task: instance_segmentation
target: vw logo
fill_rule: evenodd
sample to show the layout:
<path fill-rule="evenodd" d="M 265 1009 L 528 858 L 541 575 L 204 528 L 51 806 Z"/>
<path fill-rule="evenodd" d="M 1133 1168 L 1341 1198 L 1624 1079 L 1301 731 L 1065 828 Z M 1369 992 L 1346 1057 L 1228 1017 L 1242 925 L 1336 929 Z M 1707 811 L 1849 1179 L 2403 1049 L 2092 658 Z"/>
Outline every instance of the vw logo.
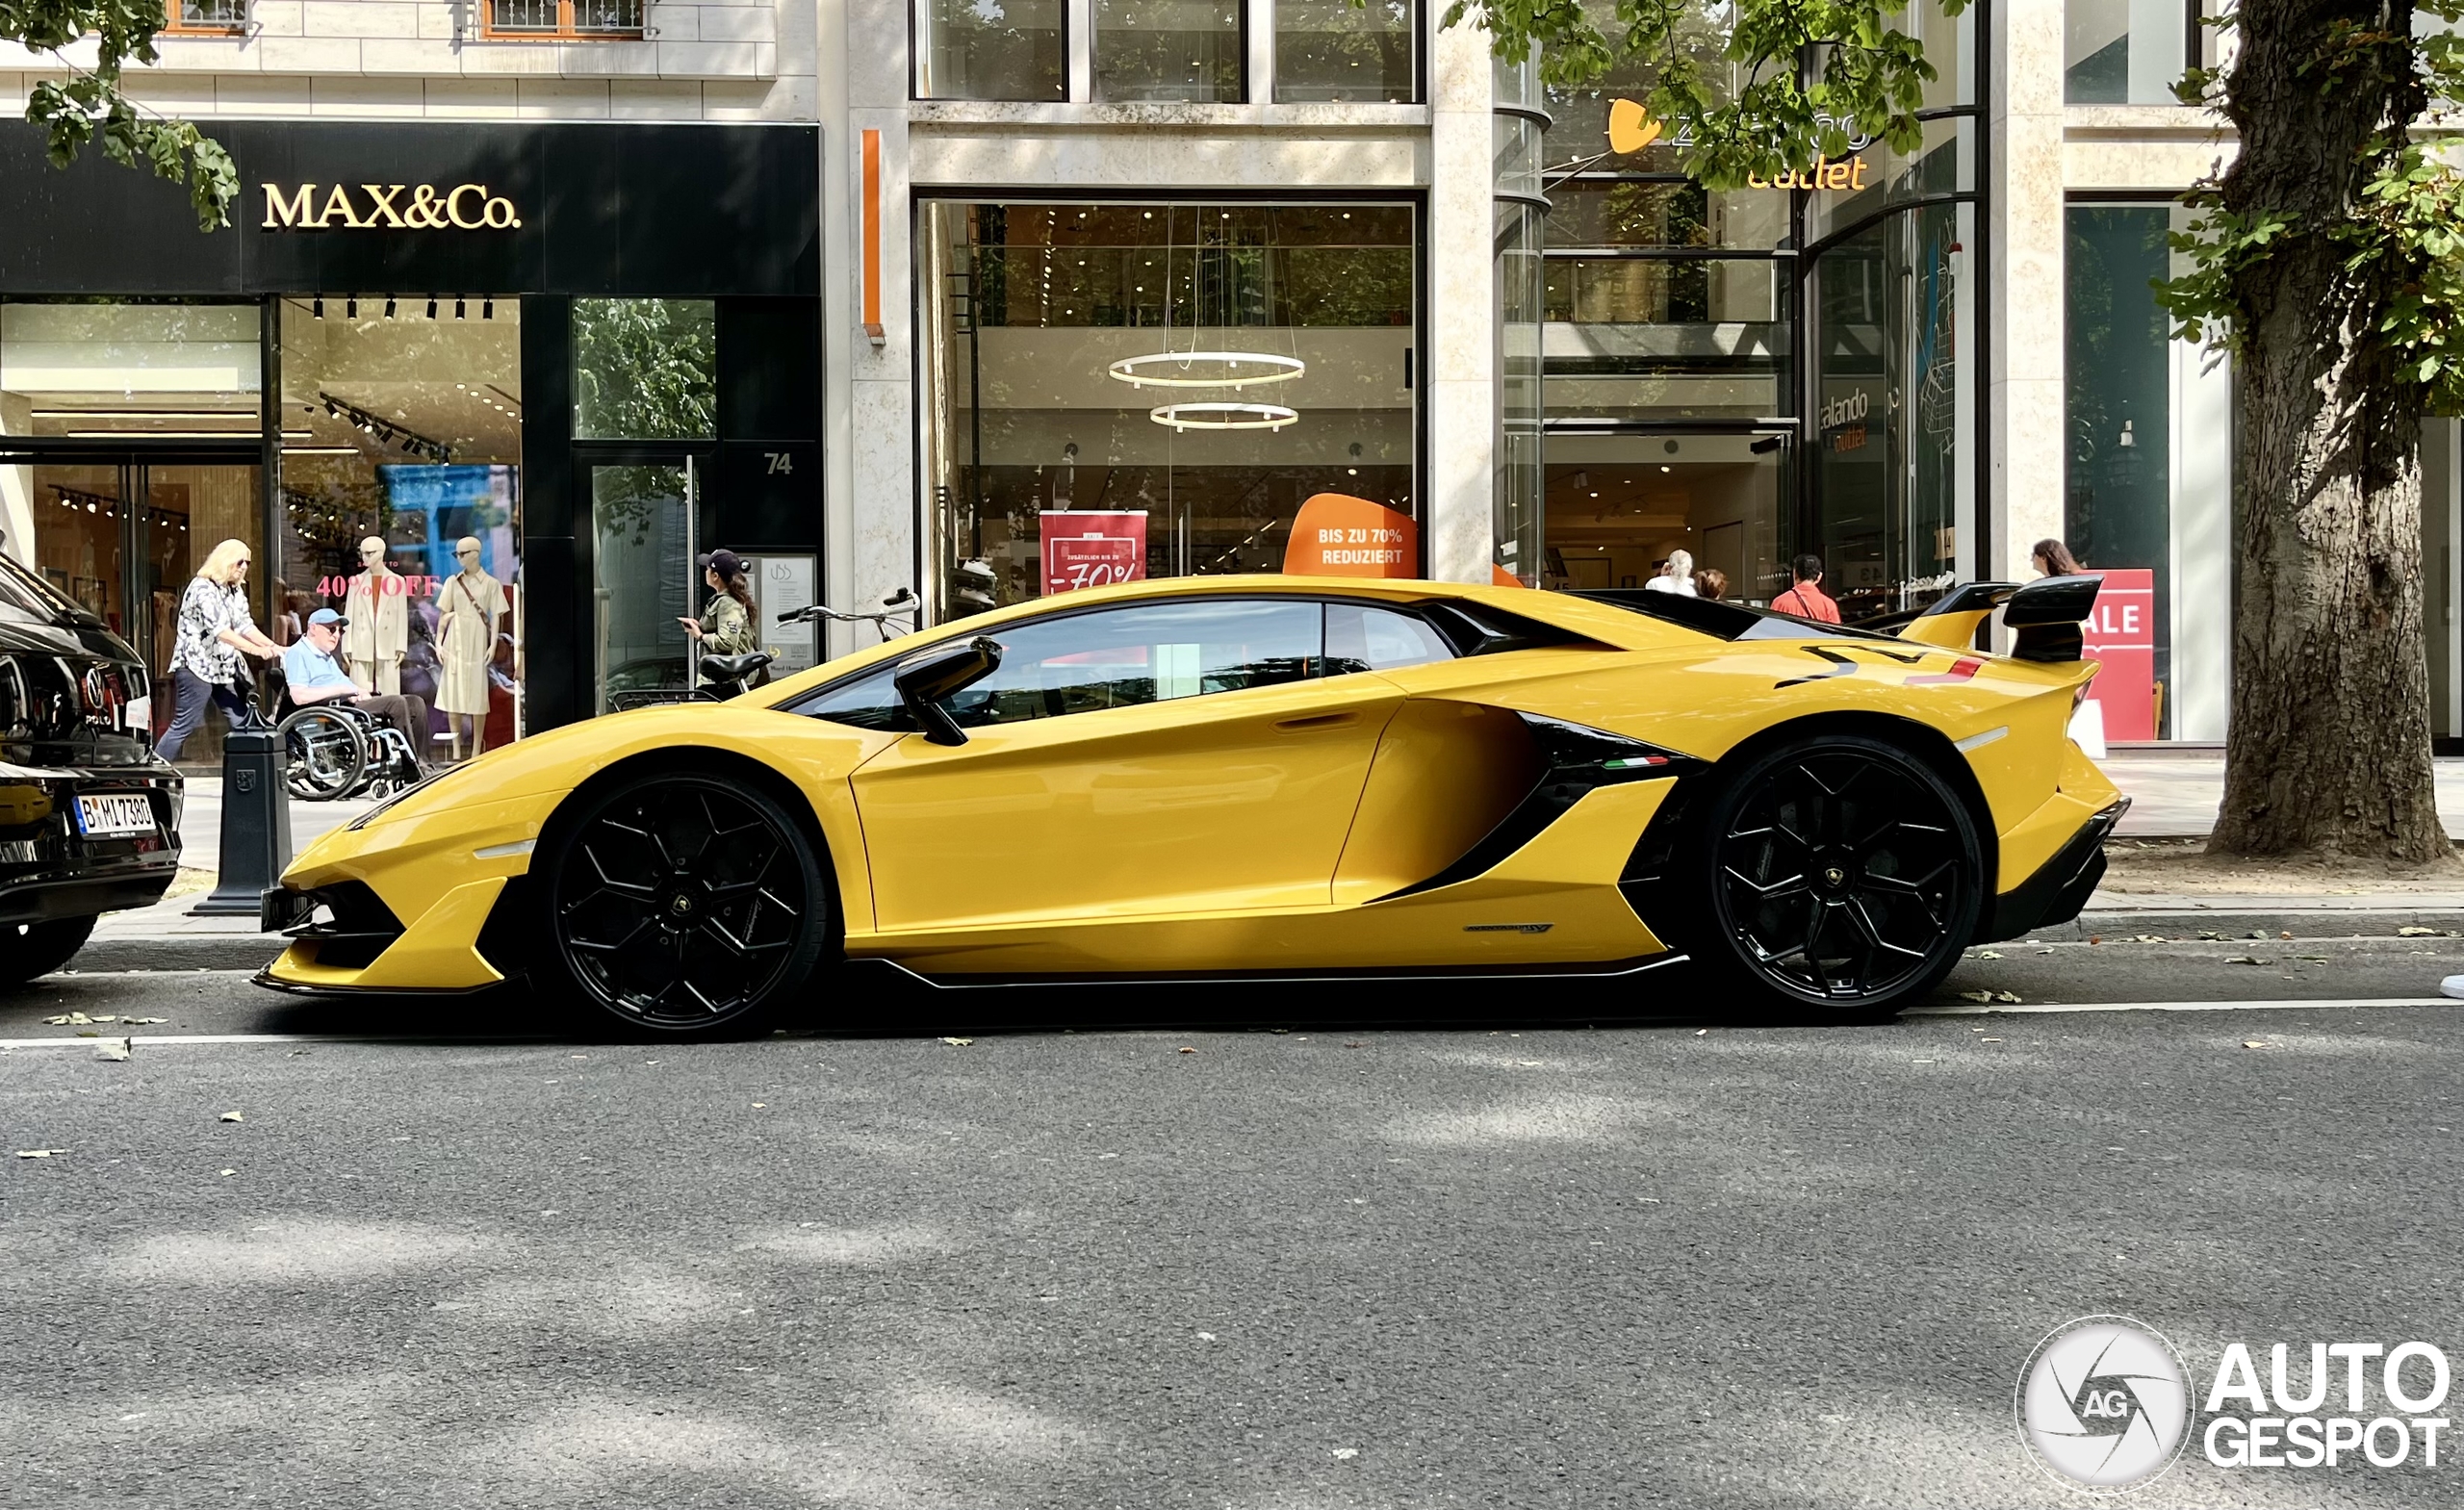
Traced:
<path fill-rule="evenodd" d="M 2139 1487 L 2161 1475 L 2178 1457 L 2190 1433 L 2191 1402 L 2185 1367 L 2168 1340 L 2127 1317 L 2094 1316 L 2065 1323 L 2038 1344 L 2021 1375 L 2015 1403 L 2020 1437 L 2039 1463 L 2066 1485 L 2089 1493 L 2109 1494 Z"/>

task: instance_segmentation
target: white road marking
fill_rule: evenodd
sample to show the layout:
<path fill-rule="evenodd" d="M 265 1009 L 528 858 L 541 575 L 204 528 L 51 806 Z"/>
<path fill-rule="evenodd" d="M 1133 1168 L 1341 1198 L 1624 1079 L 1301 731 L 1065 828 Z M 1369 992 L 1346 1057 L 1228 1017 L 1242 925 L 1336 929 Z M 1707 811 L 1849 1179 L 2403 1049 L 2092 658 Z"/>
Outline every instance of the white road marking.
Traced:
<path fill-rule="evenodd" d="M 231 1034 L 210 1035 L 134 1036 L 131 1040 L 135 1047 L 226 1044 L 321 1044 L 449 1042 L 472 1044 L 518 1044 L 563 1041 L 547 1036 L 518 1037 L 477 1037 L 444 1035 L 321 1035 Z M 18 1039 L 0 1037 L 0 1051 L 29 1048 L 93 1047 L 101 1038 L 82 1037 Z"/>
<path fill-rule="evenodd" d="M 1936 1016 L 2070 1013 L 2111 1011 L 2209 1011 L 2400 1007 L 2464 1007 L 2464 1003 L 2444 997 L 2413 998 L 2142 1002 L 2136 1003 L 1976 1003 L 1926 1004 L 1904 1010 L 1902 1016 Z"/>

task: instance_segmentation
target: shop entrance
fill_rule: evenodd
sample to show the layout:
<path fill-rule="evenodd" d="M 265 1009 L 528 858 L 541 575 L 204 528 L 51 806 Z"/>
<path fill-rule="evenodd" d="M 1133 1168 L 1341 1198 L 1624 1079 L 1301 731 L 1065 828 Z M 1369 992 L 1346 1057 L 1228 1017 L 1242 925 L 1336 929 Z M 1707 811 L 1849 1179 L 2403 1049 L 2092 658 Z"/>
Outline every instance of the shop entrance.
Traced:
<path fill-rule="evenodd" d="M 674 699 L 699 685 L 698 661 L 680 619 L 699 616 L 706 596 L 695 558 L 705 548 L 705 491 L 712 461 L 708 451 L 629 448 L 585 456 L 592 522 L 592 644 L 596 714 Z"/>
<path fill-rule="evenodd" d="M 1764 604 L 1789 585 L 1785 568 L 1796 538 L 1786 504 L 1789 443 L 1784 433 L 1552 434 L 1548 440 L 1546 476 L 1547 587 L 1569 589 L 1640 587 L 1656 576 L 1679 550 L 1691 556 L 1696 574 L 1716 570 L 1727 601 Z"/>
<path fill-rule="evenodd" d="M 255 552 L 262 547 L 262 501 L 253 438 L 245 448 L 104 450 L 0 442 L 0 480 L 11 494 L 9 514 L 31 533 L 30 545 L 11 540 L 6 548 L 64 595 L 87 606 L 130 644 L 157 681 L 167 680 L 180 600 L 199 562 L 222 539 L 240 539 Z M 261 557 L 250 570 L 251 603 L 262 627 L 268 625 L 268 575 Z M 218 760 L 218 725 L 212 719 L 189 747 L 195 761 Z M 151 704 L 156 734 L 168 728 L 170 699 L 157 695 Z"/>

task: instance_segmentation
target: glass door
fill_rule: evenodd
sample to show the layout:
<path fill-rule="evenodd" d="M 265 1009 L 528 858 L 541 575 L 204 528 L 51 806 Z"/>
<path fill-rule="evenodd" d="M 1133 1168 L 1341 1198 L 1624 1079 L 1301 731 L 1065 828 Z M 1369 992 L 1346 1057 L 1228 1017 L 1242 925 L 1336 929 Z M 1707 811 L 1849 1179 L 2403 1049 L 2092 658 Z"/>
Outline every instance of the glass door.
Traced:
<path fill-rule="evenodd" d="M 596 714 L 683 698 L 699 683 L 697 661 L 681 621 L 700 613 L 698 553 L 700 485 L 705 468 L 697 455 L 599 464 L 589 468 L 593 531 L 593 644 Z"/>

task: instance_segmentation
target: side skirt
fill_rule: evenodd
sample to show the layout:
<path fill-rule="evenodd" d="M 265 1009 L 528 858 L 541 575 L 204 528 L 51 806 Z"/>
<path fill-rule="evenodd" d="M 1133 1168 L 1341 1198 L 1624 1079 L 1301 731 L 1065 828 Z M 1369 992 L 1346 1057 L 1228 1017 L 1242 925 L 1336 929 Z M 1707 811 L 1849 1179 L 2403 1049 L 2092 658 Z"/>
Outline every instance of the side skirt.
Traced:
<path fill-rule="evenodd" d="M 1630 977 L 1686 961 L 1687 955 L 1668 950 L 1657 954 L 1618 960 L 1544 965 L 1527 964 L 1495 969 L 1469 966 L 1309 971 L 1217 971 L 1094 975 L 1050 974 L 936 976 L 922 974 L 895 960 L 878 957 L 846 961 L 847 968 L 869 965 L 894 972 L 899 977 L 945 991 L 1011 987 L 1270 983 L 1280 984 L 1348 984 L 1472 980 L 1604 979 Z"/>

